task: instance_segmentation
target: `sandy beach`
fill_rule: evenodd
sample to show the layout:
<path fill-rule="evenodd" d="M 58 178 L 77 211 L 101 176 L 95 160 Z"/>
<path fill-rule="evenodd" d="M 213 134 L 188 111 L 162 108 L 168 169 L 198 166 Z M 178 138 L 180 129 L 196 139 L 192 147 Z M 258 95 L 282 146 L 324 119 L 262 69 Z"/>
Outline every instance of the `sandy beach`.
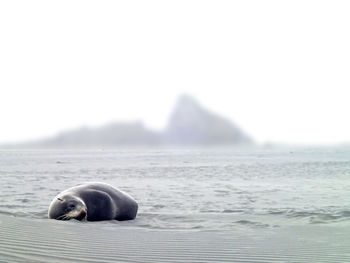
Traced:
<path fill-rule="evenodd" d="M 278 228 L 230 231 L 187 231 L 165 230 L 150 230 L 121 226 L 116 222 L 103 222 L 95 223 L 71 221 L 66 222 L 44 219 L 32 219 L 22 218 L 6 215 L 0 215 L 0 262 L 7 262 L 163 262 L 346 262 L 350 261 L 350 250 L 348 243 L 350 231 L 341 225 L 335 226 L 318 225 L 310 226 L 294 226 Z"/>
<path fill-rule="evenodd" d="M 141 262 L 297 262 L 350 262 L 349 235 L 349 185 L 348 150 L 329 149 L 328 151 L 291 151 L 281 150 L 259 150 L 248 152 L 226 151 L 34 151 L 0 151 L 0 174 L 2 180 L 0 186 L 0 263 L 15 262 Z M 47 220 L 48 206 L 54 196 L 62 190 L 85 181 L 101 181 L 116 186 L 130 194 L 139 202 L 139 212 L 135 220 L 121 222 L 117 221 L 90 222 Z"/>

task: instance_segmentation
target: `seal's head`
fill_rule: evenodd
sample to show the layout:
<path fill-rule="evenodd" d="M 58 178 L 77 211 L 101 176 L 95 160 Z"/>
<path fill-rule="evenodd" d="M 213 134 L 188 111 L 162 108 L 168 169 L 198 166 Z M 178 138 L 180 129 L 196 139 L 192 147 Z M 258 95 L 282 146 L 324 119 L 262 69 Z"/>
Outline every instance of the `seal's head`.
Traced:
<path fill-rule="evenodd" d="M 82 220 L 87 218 L 87 208 L 83 200 L 78 197 L 70 195 L 61 195 L 63 196 L 58 196 L 54 198 L 50 205 L 48 213 L 48 217 L 51 219 L 62 220 L 69 220 L 71 219 Z"/>

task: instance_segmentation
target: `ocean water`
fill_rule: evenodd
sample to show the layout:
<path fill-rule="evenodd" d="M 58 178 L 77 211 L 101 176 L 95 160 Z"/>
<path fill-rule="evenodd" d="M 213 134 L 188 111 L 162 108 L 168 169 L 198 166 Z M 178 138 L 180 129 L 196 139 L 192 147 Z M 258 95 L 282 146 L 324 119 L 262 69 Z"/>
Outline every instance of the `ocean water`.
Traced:
<path fill-rule="evenodd" d="M 60 192 L 77 184 L 94 181 L 106 182 L 132 195 L 139 202 L 139 211 L 136 220 L 123 222 L 113 221 L 102 223 L 115 228 L 118 224 L 124 227 L 152 229 L 227 231 L 240 229 L 275 228 L 294 225 L 350 225 L 350 149 L 345 147 L 336 148 L 297 148 L 213 149 L 140 149 L 116 150 L 0 150 L 0 213 L 42 222 L 47 216 L 47 210 L 52 199 Z"/>

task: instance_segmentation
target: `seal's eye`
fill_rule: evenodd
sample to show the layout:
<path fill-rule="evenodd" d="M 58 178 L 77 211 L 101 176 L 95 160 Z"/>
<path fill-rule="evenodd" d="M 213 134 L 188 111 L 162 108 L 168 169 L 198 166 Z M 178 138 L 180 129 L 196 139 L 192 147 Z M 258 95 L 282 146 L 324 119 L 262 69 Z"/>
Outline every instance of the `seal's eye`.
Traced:
<path fill-rule="evenodd" d="M 73 211 L 75 209 L 75 205 L 73 204 L 69 204 L 66 206 L 66 210 L 65 208 L 66 212 L 68 212 Z"/>
<path fill-rule="evenodd" d="M 64 199 L 58 198 L 57 199 L 62 202 L 63 200 Z"/>

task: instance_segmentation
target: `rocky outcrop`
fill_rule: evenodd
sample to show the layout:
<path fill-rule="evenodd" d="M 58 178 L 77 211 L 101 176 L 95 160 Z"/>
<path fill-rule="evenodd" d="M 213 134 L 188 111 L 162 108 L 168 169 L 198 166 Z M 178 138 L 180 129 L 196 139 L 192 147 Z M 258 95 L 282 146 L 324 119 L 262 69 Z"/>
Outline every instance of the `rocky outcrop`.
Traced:
<path fill-rule="evenodd" d="M 183 94 L 179 99 L 164 131 L 158 132 L 147 129 L 141 122 L 116 122 L 97 128 L 84 127 L 76 130 L 62 132 L 53 138 L 17 145 L 17 147 L 40 148 L 81 148 L 104 147 L 113 148 L 121 146 L 143 146 L 176 145 L 191 145 L 195 146 L 218 145 L 234 145 L 251 144 L 254 142 L 249 137 L 234 124 L 230 121 L 213 113 L 208 111 L 201 106 L 191 97 Z"/>

